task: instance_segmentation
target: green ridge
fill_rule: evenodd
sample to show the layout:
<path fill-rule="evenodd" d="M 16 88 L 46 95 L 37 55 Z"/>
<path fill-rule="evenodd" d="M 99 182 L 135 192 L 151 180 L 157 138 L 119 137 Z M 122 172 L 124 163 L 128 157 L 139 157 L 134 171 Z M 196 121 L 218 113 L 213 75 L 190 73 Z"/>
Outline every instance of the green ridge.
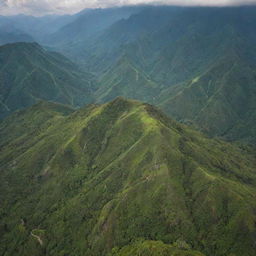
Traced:
<path fill-rule="evenodd" d="M 8 44 L 0 47 L 0 103 L 0 118 L 4 117 L 14 111 L 31 105 L 35 103 L 39 100 L 48 100 L 70 105 L 75 106 L 79 106 L 92 101 L 93 80 L 93 76 L 89 74 L 81 72 L 78 67 L 60 54 L 46 51 L 36 43 L 16 43 L 14 44 Z"/>
<path fill-rule="evenodd" d="M 111 102 L 103 105 L 91 105 L 76 111 L 65 106 L 51 103 L 41 102 L 28 109 L 17 112 L 0 123 L 0 216 L 0 255 L 47 255 L 94 256 L 103 255 L 140 255 L 156 247 L 155 255 L 202 255 L 197 250 L 207 255 L 240 255 L 253 256 L 255 252 L 255 224 L 256 220 L 255 187 L 256 183 L 255 162 L 255 153 L 249 148 L 240 148 L 218 140 L 212 140 L 170 119 L 153 106 L 136 101 L 119 98 Z M 139 239 L 144 239 L 149 241 L 133 242 Z"/>
<path fill-rule="evenodd" d="M 204 255 L 198 252 L 189 250 L 189 248 L 186 248 L 187 245 L 181 242 L 179 242 L 175 243 L 176 246 L 168 245 L 160 241 L 138 241 L 131 245 L 123 247 L 122 249 L 114 248 L 110 254 L 108 255 L 111 256 L 202 256 Z M 185 249 L 180 248 L 176 248 L 177 244 L 181 247 L 185 246 Z"/>

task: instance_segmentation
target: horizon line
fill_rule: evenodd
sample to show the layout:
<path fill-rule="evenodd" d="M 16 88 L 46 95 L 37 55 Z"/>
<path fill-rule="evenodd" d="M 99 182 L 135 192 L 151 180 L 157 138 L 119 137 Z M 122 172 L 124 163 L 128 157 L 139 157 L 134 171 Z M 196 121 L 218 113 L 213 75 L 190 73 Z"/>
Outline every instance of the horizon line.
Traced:
<path fill-rule="evenodd" d="M 137 4 L 121 5 L 105 6 L 107 7 L 101 6 L 93 8 L 82 8 L 81 10 L 72 12 L 64 12 L 66 11 L 60 12 L 50 12 L 42 14 L 39 14 L 35 15 L 24 12 L 19 12 L 11 14 L 2 14 L 0 10 L 0 16 L 8 17 L 17 16 L 25 16 L 38 17 L 55 16 L 76 15 L 83 12 L 93 10 L 115 9 L 116 8 L 148 7 L 166 7 L 187 8 L 214 8 L 218 9 L 231 8 L 256 7 L 256 1 L 255 3 L 225 4 L 216 4 L 212 5 L 202 4 L 177 4 L 159 3 Z"/>

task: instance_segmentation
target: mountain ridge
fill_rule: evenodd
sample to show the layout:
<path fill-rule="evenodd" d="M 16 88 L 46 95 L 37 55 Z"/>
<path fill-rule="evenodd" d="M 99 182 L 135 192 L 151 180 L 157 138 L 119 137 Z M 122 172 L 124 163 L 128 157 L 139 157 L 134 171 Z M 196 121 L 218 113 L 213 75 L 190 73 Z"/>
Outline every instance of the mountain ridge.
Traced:
<path fill-rule="evenodd" d="M 75 64 L 71 62 L 65 57 L 58 53 L 47 51 L 37 43 L 16 43 L 12 44 L 7 44 L 0 47 L 0 62 L 2 66 L 0 73 L 1 114 L 0 116 L 3 117 L 16 110 L 31 105 L 41 99 L 50 100 L 75 106 L 78 106 L 86 103 L 92 101 L 93 77 L 91 74 L 82 72 Z"/>
<path fill-rule="evenodd" d="M 254 224 L 256 219 L 254 209 L 256 176 L 255 171 L 255 155 L 247 148 L 242 148 L 217 140 L 212 140 L 171 119 L 151 105 L 120 97 L 113 101 L 102 105 L 90 105 L 76 111 L 60 105 L 42 103 L 14 114 L 0 123 L 1 153 L 0 180 L 5 182 L 1 188 L 0 199 L 3 206 L 1 214 L 1 225 L 9 230 L 3 238 L 7 247 L 0 247 L 1 253 L 8 255 L 26 255 L 31 252 L 44 255 L 68 254 L 73 255 L 105 255 L 115 247 L 119 248 L 131 244 L 132 240 L 142 238 L 146 240 L 160 240 L 168 244 L 181 243 L 209 255 L 235 254 L 253 255 Z M 34 229 L 44 243 L 42 247 L 30 233 Z M 20 226 L 20 219 L 24 219 L 25 225 Z"/>

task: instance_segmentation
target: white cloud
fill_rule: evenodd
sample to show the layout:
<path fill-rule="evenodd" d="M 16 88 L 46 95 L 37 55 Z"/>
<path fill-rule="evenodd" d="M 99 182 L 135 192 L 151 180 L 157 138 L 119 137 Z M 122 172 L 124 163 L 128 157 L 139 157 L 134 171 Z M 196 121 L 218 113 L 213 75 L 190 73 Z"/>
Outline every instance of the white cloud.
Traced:
<path fill-rule="evenodd" d="M 0 0 L 0 14 L 5 15 L 9 15 L 13 14 L 22 13 L 36 15 L 40 15 L 56 13 L 72 13 L 77 12 L 85 8 L 92 8 L 116 6 L 128 5 L 141 4 L 159 4 L 180 5 L 184 5 L 193 6 L 197 5 L 204 6 L 226 6 L 235 5 L 252 4 L 256 4 L 256 0 Z"/>

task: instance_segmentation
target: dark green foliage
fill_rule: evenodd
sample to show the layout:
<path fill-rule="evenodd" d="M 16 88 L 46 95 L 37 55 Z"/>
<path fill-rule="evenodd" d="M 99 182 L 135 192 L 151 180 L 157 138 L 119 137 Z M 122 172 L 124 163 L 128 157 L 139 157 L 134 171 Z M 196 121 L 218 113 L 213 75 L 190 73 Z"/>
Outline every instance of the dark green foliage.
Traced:
<path fill-rule="evenodd" d="M 36 43 L 17 43 L 13 44 L 8 44 L 0 47 L 0 63 L 1 67 L 0 74 L 0 117 L 5 116 L 14 111 L 31 105 L 41 99 L 54 101 L 74 106 L 78 106 L 92 101 L 93 76 L 89 74 L 81 72 L 74 64 L 60 54 L 46 51 Z"/>
<path fill-rule="evenodd" d="M 255 152 L 248 148 L 240 148 L 218 140 L 212 140 L 170 119 L 157 109 L 150 105 L 122 98 L 118 98 L 112 102 L 102 105 L 90 105 L 77 111 L 62 105 L 41 102 L 25 110 L 17 112 L 0 123 L 0 255 L 10 256 L 47 255 L 91 256 L 106 255 L 141 255 L 155 247 L 157 255 L 202 255 L 192 250 L 197 250 L 209 255 L 234 255 L 254 256 L 255 252 L 256 193 Z M 153 241 L 145 241 L 133 242 L 140 238 Z"/>

